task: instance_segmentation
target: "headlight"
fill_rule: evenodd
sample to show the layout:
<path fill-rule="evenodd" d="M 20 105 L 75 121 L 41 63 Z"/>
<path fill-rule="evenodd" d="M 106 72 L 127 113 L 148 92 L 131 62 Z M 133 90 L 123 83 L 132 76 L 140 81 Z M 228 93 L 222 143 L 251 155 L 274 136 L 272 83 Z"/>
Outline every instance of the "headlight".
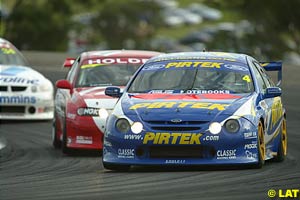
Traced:
<path fill-rule="evenodd" d="M 51 86 L 47 84 L 43 84 L 39 86 L 39 91 L 43 92 L 50 91 L 51 90 Z"/>
<path fill-rule="evenodd" d="M 31 90 L 33 93 L 38 92 L 46 92 L 51 90 L 51 85 L 45 84 L 41 84 L 43 85 L 35 85 L 31 86 Z"/>
<path fill-rule="evenodd" d="M 128 121 L 129 120 L 127 120 L 123 118 L 119 119 L 118 119 L 116 123 L 116 128 L 119 132 L 123 133 L 127 133 L 130 129 L 130 125 Z"/>
<path fill-rule="evenodd" d="M 131 127 L 131 131 L 136 134 L 138 134 L 142 132 L 143 128 L 143 124 L 140 122 L 134 122 Z"/>
<path fill-rule="evenodd" d="M 238 120 L 234 119 L 230 119 L 225 122 L 225 126 L 226 130 L 230 133 L 234 133 L 239 132 L 237 131 L 241 128 L 240 127 Z"/>
<path fill-rule="evenodd" d="M 99 114 L 100 118 L 105 119 L 107 118 L 109 114 L 107 110 L 103 108 L 102 107 L 99 111 Z"/>
<path fill-rule="evenodd" d="M 220 133 L 222 128 L 221 124 L 217 122 L 214 122 L 209 125 L 209 129 L 210 133 L 215 134 L 219 134 Z"/>

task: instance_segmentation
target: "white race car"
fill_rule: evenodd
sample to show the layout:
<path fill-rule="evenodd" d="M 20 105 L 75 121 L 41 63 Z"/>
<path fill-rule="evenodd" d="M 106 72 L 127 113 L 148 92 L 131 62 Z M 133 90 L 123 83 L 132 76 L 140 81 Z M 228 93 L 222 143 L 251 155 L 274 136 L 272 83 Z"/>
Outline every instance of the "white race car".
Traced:
<path fill-rule="evenodd" d="M 27 66 L 27 63 L 21 53 L 16 48 L 16 47 L 6 40 L 0 38 L 0 119 L 11 119 L 16 120 L 31 119 L 29 120 L 38 119 L 53 119 L 53 86 L 51 82 L 38 72 Z"/>

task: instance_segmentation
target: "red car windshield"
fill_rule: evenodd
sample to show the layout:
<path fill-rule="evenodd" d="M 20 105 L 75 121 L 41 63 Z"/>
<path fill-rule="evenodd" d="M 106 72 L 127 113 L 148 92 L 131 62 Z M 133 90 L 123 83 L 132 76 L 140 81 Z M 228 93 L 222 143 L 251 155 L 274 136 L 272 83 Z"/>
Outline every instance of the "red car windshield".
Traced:
<path fill-rule="evenodd" d="M 94 64 L 90 65 L 82 65 L 80 68 L 79 75 L 76 82 L 76 87 L 82 87 L 103 86 L 112 86 L 110 85 L 119 86 L 125 86 L 135 72 L 139 67 L 142 64 L 104 64 L 106 65 L 100 64 Z"/>

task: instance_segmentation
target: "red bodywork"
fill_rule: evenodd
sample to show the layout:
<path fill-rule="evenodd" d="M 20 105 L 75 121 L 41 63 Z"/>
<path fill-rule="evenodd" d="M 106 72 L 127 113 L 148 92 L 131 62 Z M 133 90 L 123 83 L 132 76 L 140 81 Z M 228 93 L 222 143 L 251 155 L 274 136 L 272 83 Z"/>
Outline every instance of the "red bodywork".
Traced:
<path fill-rule="evenodd" d="M 109 97 L 104 94 L 105 87 L 93 87 L 75 88 L 75 81 L 78 75 L 78 72 L 72 80 L 59 80 L 56 85 L 61 87 L 59 89 L 67 89 L 68 94 L 63 96 L 64 101 L 60 105 L 59 101 L 55 101 L 55 107 L 56 111 L 54 127 L 55 129 L 56 136 L 62 143 L 64 128 L 65 131 L 67 142 L 66 144 L 67 148 L 86 149 L 94 149 L 101 150 L 103 147 L 103 134 L 105 126 L 105 120 L 101 121 L 100 117 L 84 116 L 77 115 L 78 108 L 93 107 L 99 108 L 103 106 L 107 109 L 112 110 L 117 100 L 116 98 Z M 76 60 L 70 71 L 74 67 L 78 67 L 90 64 L 124 64 L 128 63 L 141 65 L 148 59 L 161 53 L 157 52 L 145 51 L 123 50 L 115 51 L 95 51 L 82 53 L 80 56 L 80 61 L 77 66 L 76 65 Z M 70 81 L 71 88 L 67 87 L 65 81 Z M 60 113 L 57 108 L 57 107 L 62 109 Z M 58 94 L 55 99 L 59 99 Z M 59 91 L 56 93 L 64 93 Z"/>

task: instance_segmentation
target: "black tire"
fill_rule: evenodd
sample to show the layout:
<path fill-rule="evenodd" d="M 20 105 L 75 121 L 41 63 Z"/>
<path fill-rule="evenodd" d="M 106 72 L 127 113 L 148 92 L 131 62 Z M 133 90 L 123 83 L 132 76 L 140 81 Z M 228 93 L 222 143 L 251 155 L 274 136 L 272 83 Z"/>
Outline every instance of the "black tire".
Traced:
<path fill-rule="evenodd" d="M 276 162 L 280 162 L 284 161 L 286 156 L 287 150 L 287 139 L 286 124 L 286 120 L 284 117 L 281 127 L 280 140 L 277 152 L 277 154 L 274 158 L 273 160 Z"/>
<path fill-rule="evenodd" d="M 130 167 L 130 165 L 122 165 L 109 163 L 103 162 L 103 165 L 105 169 L 117 171 L 129 171 Z"/>
<path fill-rule="evenodd" d="M 57 126 L 56 119 L 56 115 L 54 115 L 53 123 L 52 132 L 52 144 L 55 149 L 57 149 L 61 148 L 61 142 L 57 137 Z"/>
<path fill-rule="evenodd" d="M 64 119 L 63 128 L 62 133 L 63 131 L 63 134 L 61 146 L 62 152 L 65 154 L 70 154 L 71 152 L 70 148 L 67 147 L 67 138 L 66 123 L 66 119 Z"/>
<path fill-rule="evenodd" d="M 265 162 L 266 150 L 264 139 L 264 128 L 262 123 L 260 120 L 258 127 L 258 146 L 257 144 L 258 148 L 258 162 L 256 166 L 256 168 L 262 168 L 262 166 L 263 166 Z"/>

